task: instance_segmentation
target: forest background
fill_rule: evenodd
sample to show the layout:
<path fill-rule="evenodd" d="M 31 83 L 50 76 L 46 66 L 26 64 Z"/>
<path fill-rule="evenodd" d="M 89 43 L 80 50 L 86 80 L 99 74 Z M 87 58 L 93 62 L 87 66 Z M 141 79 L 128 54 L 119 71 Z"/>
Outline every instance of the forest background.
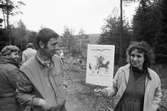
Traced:
<path fill-rule="evenodd" d="M 73 35 L 73 29 L 66 27 L 62 35 L 61 36 L 62 40 L 60 45 L 65 55 L 65 61 L 64 68 L 66 72 L 66 83 L 69 93 L 68 99 L 73 102 L 67 105 L 71 108 L 71 111 L 98 111 L 107 111 L 112 105 L 112 100 L 102 97 L 96 97 L 93 93 L 93 89 L 97 86 L 93 86 L 85 83 L 86 63 L 87 44 L 111 44 L 116 46 L 115 59 L 115 72 L 119 66 L 126 64 L 126 56 L 125 52 L 130 42 L 135 41 L 145 41 L 149 43 L 153 49 L 155 54 L 155 60 L 152 67 L 159 75 L 161 79 L 162 83 L 163 95 L 163 99 L 162 104 L 167 107 L 167 73 L 166 75 L 167 69 L 167 0 L 123 0 L 123 2 L 139 2 L 136 12 L 133 17 L 131 26 L 126 19 L 121 17 L 108 16 L 105 20 L 101 30 L 102 30 L 102 34 L 86 34 L 83 29 L 79 31 L 78 34 Z M 4 25 L 5 27 L 0 27 L 0 49 L 8 44 L 12 44 L 16 45 L 23 51 L 25 47 L 28 42 L 34 42 L 37 32 L 27 29 L 23 22 L 19 20 L 17 27 L 11 24 L 9 17 L 16 16 L 22 12 L 18 7 L 27 5 L 20 1 L 14 4 L 14 0 L 0 0 L 0 7 L 4 16 L 0 20 L 1 26 Z M 78 62 L 78 59 L 82 61 L 83 62 Z"/>

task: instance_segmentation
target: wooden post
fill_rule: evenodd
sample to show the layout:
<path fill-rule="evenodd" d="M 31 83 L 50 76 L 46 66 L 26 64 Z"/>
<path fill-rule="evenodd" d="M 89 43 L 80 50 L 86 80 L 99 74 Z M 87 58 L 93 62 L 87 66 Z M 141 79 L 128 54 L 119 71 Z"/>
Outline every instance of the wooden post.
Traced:
<path fill-rule="evenodd" d="M 120 51 L 119 55 L 120 54 L 119 58 L 120 58 L 119 62 L 120 60 L 120 64 L 121 66 L 123 62 L 122 57 L 122 41 L 123 35 L 122 37 L 123 33 L 123 9 L 122 2 L 124 1 L 120 0 L 120 42 L 119 46 L 120 44 L 119 53 Z"/>

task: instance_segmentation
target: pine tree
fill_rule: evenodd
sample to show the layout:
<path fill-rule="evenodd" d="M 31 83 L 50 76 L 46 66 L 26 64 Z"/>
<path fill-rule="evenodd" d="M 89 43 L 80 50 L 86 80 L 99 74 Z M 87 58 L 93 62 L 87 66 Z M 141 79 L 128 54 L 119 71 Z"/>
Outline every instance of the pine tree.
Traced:
<path fill-rule="evenodd" d="M 153 46 L 154 46 L 154 44 L 155 38 L 158 32 L 160 27 L 159 22 L 159 18 L 160 14 L 158 10 L 157 11 L 158 7 L 157 2 L 155 2 L 151 4 L 148 5 L 147 1 L 143 1 L 145 0 L 141 1 L 138 9 L 134 17 L 133 22 L 133 28 L 135 40 L 139 40 L 139 41 L 143 40 L 146 41 Z"/>
<path fill-rule="evenodd" d="M 156 57 L 156 61 L 159 63 L 167 63 L 167 0 L 161 0 L 159 5 L 159 9 L 161 14 L 160 19 L 160 25 L 159 32 L 156 37 L 155 42 L 156 40 L 155 47 L 156 45 L 155 49 Z"/>

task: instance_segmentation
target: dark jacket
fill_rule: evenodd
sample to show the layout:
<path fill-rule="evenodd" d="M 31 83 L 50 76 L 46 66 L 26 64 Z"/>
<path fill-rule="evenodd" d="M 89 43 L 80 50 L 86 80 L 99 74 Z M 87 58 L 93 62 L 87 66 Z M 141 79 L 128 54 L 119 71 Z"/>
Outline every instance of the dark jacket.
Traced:
<path fill-rule="evenodd" d="M 20 80 L 20 72 L 17 66 L 17 63 L 16 63 L 8 58 L 2 57 L 0 59 L 0 111 L 20 111 L 19 106 L 19 105 L 16 100 L 15 98 L 16 94 L 16 85 L 18 80 Z"/>

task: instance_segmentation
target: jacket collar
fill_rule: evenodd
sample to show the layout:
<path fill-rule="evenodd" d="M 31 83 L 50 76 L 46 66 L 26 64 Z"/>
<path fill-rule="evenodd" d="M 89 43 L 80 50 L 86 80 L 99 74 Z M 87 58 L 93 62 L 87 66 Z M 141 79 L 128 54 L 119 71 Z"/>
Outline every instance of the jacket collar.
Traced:
<path fill-rule="evenodd" d="M 124 70 L 122 71 L 125 71 L 125 76 L 127 82 L 129 79 L 130 69 L 131 71 L 130 66 L 130 64 L 128 64 L 122 67 L 125 67 L 123 68 Z M 152 79 L 150 74 L 150 70 L 151 69 L 147 68 L 146 77 L 149 79 L 147 80 L 151 80 Z"/>
<path fill-rule="evenodd" d="M 45 67 L 50 67 L 54 65 L 52 59 L 48 60 L 43 60 L 40 56 L 38 52 L 37 53 L 35 57 L 40 64 Z"/>
<path fill-rule="evenodd" d="M 15 65 L 17 67 L 19 67 L 19 63 L 10 58 L 9 58 L 5 56 L 1 56 L 0 59 L 0 64 L 7 64 L 7 63 Z"/>

